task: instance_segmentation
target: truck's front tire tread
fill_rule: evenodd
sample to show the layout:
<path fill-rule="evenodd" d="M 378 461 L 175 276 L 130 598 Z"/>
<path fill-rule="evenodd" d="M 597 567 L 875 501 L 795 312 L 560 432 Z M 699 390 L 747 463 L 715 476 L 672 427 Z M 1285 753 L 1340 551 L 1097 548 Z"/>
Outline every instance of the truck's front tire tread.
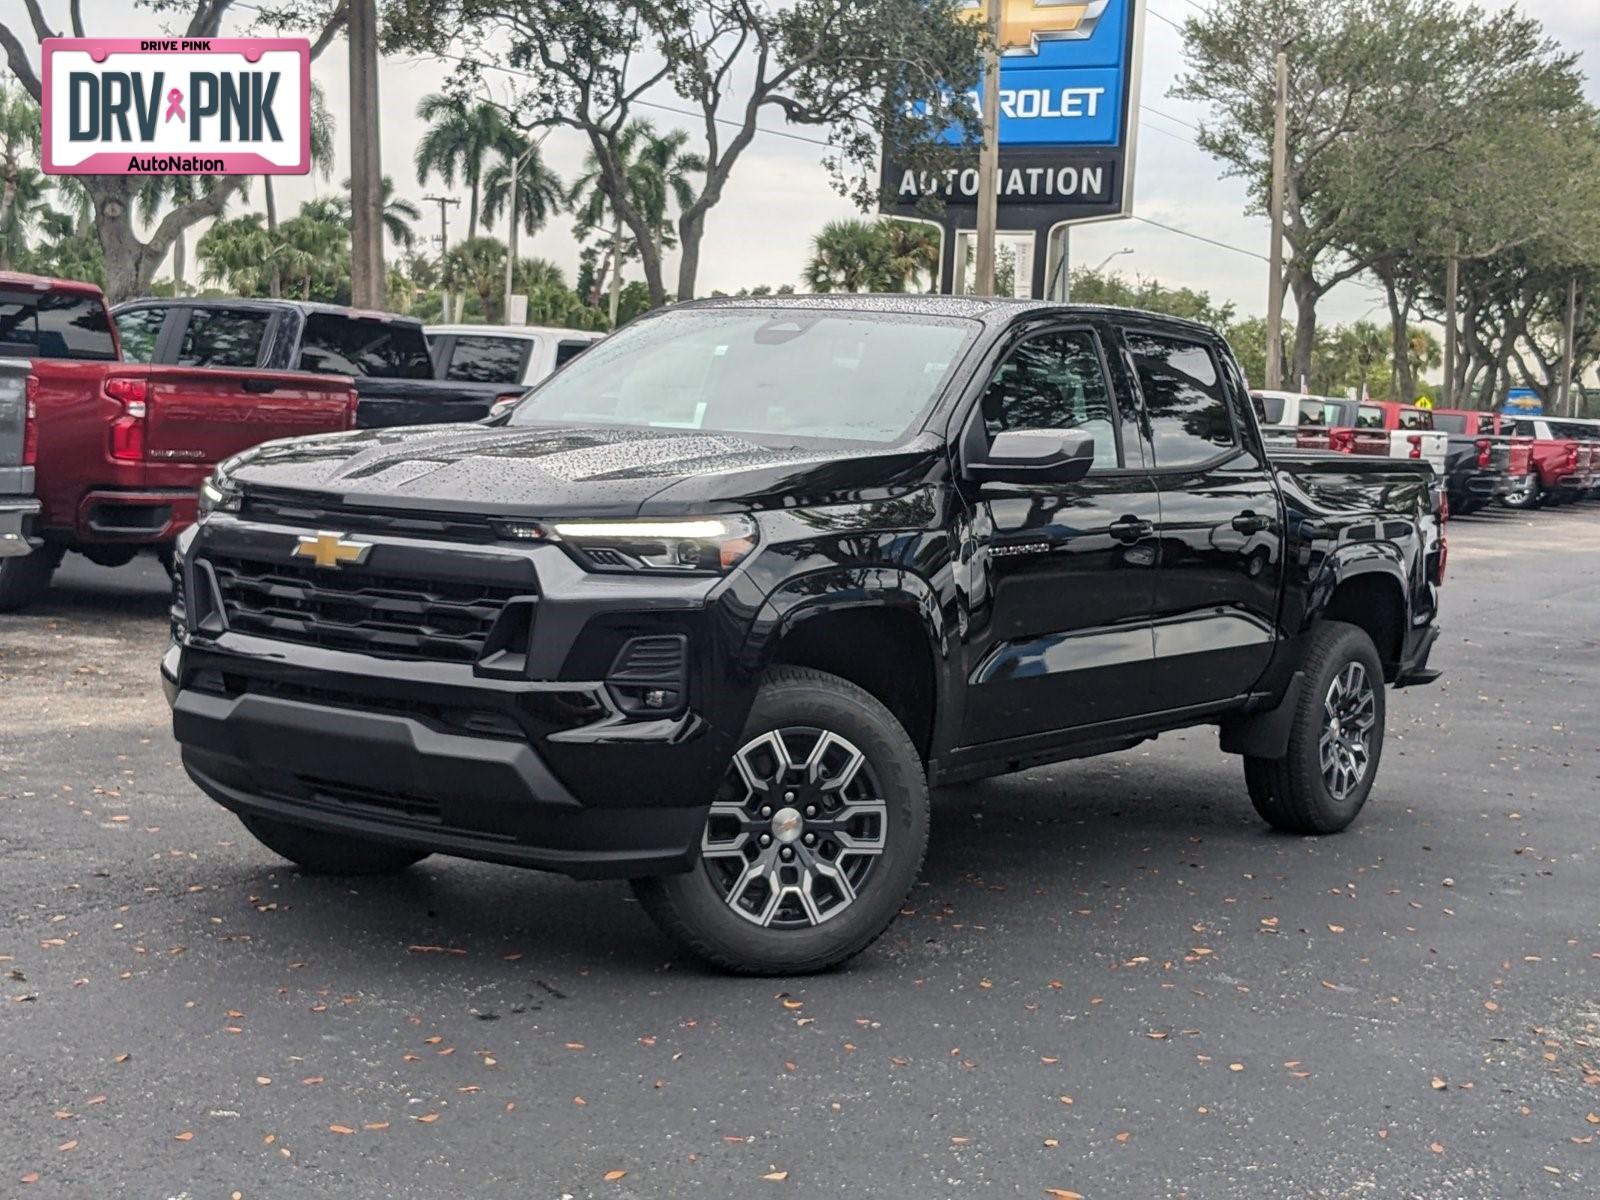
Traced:
<path fill-rule="evenodd" d="M 1322 621 L 1311 632 L 1303 666 L 1305 682 L 1295 706 L 1286 753 L 1278 758 L 1246 756 L 1244 764 L 1247 789 L 1256 811 L 1268 824 L 1281 831 L 1305 835 L 1338 833 L 1351 824 L 1367 802 L 1381 762 L 1385 714 L 1382 663 L 1369 635 L 1358 626 L 1336 621 Z M 1330 792 L 1322 774 L 1320 744 L 1323 725 L 1323 703 L 1334 677 L 1352 662 L 1360 662 L 1374 684 L 1376 716 L 1368 766 L 1364 778 L 1352 794 L 1341 801 Z"/>
<path fill-rule="evenodd" d="M 848 961 L 878 938 L 898 914 L 921 871 L 928 841 L 929 803 L 925 764 L 903 725 L 880 701 L 853 682 L 807 667 L 783 666 L 769 670 L 753 706 L 740 744 L 772 728 L 812 721 L 825 729 L 827 719 L 847 724 L 855 740 L 874 743 L 868 752 L 883 783 L 891 826 L 880 874 L 846 912 L 806 930 L 773 930 L 752 925 L 727 910 L 699 863 L 687 874 L 633 880 L 633 892 L 654 923 L 687 952 L 723 972 L 747 975 L 799 975 L 827 970 Z"/>
<path fill-rule="evenodd" d="M 428 852 L 391 844 L 333 834 L 265 817 L 240 814 L 240 820 L 248 831 L 264 846 L 293 863 L 306 873 L 339 876 L 379 875 L 396 873 L 428 857 Z"/>

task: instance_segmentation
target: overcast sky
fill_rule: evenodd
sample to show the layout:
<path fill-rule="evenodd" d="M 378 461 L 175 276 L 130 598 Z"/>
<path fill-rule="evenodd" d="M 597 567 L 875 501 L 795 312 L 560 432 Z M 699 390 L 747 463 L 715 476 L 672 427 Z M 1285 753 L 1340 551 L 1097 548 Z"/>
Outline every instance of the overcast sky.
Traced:
<path fill-rule="evenodd" d="M 1182 63 L 1182 35 L 1174 25 L 1208 0 L 1148 0 L 1134 208 L 1136 215 L 1257 253 L 1265 253 L 1266 221 L 1244 214 L 1245 196 L 1239 181 L 1221 179 L 1218 164 L 1191 142 L 1203 111 L 1166 95 Z M 812 237 L 826 220 L 857 215 L 857 210 L 834 192 L 820 163 L 821 147 L 776 134 L 759 135 L 733 174 L 722 203 L 711 213 L 700 268 L 701 291 L 798 282 Z M 1125 272 L 1206 290 L 1250 314 L 1265 310 L 1266 264 L 1260 258 L 1203 243 L 1133 219 L 1079 227 L 1071 235 L 1074 265 L 1096 265 L 1113 252 L 1129 249 L 1114 265 Z M 413 114 L 418 97 L 442 87 L 451 65 L 438 60 L 390 58 L 381 65 L 382 159 L 402 194 L 414 200 L 443 191 L 436 180 L 418 185 L 411 159 L 424 125 Z M 1549 33 L 1583 57 L 1590 98 L 1600 104 L 1600 0 L 1525 0 L 1519 7 L 1543 21 Z M 315 178 L 280 177 L 280 211 L 328 190 L 349 174 L 346 48 L 342 41 L 330 47 L 313 67 L 338 121 L 338 160 L 331 183 Z M 166 32 L 141 11 L 133 21 L 127 0 L 86 0 L 83 6 L 87 33 L 103 36 L 141 36 Z M 518 249 L 552 259 L 573 273 L 578 251 L 565 216 Z M 1326 318 L 1343 321 L 1375 313 L 1382 294 L 1351 283 L 1323 302 Z M 557 130 L 545 144 L 549 164 L 567 179 L 579 173 L 583 150 L 578 134 Z M 466 203 L 450 212 L 452 242 L 466 234 Z M 65 0 L 44 0 L 49 17 L 65 27 Z M 438 208 L 426 204 L 422 233 L 437 233 Z M 240 12 L 223 32 L 241 34 L 251 13 Z M 773 131 L 787 128 L 777 112 L 767 112 L 762 123 Z M 676 122 L 671 113 L 651 113 L 662 127 Z"/>

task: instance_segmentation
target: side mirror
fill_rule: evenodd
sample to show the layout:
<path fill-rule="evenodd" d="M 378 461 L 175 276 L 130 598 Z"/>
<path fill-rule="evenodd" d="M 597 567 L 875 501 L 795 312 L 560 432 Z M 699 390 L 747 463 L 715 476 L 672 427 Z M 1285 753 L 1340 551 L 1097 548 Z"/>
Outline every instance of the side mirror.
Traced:
<path fill-rule="evenodd" d="M 1025 429 L 1004 431 L 998 434 L 982 457 L 968 462 L 965 467 L 967 475 L 975 480 L 1030 484 L 1070 483 L 1083 479 L 1094 463 L 1095 445 L 1093 436 L 1084 430 Z"/>

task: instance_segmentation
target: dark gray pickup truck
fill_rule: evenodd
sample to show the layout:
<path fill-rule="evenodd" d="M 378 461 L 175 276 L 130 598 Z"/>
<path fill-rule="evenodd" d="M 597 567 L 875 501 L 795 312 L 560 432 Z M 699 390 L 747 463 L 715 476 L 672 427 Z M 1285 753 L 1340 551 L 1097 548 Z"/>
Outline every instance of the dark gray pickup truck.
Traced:
<path fill-rule="evenodd" d="M 113 310 L 126 360 L 147 363 L 301 371 L 352 376 L 358 393 L 357 426 L 364 428 L 474 421 L 484 418 L 497 402 L 516 400 L 526 389 L 521 385 L 438 379 L 421 321 L 410 317 L 325 304 L 286 300 L 192 298 L 142 299 L 121 304 Z"/>
<path fill-rule="evenodd" d="M 1373 791 L 1384 743 L 1385 686 L 1426 683 L 1446 547 L 1429 464 L 1373 456 L 1266 454 L 1243 377 L 1224 340 L 1203 326 L 1130 311 L 972 298 L 839 296 L 683 304 L 646 316 L 600 343 L 485 425 L 329 435 L 272 444 L 223 463 L 204 493 L 209 513 L 181 545 L 172 643 L 161 666 L 187 773 L 265 844 L 313 872 L 395 871 L 435 852 L 634 883 L 646 911 L 691 951 L 729 970 L 786 973 L 833 966 L 871 944 L 903 906 L 930 836 L 929 786 L 1127 748 L 1170 729 L 1213 724 L 1265 820 L 1293 833 L 1334 833 L 1353 821 Z"/>

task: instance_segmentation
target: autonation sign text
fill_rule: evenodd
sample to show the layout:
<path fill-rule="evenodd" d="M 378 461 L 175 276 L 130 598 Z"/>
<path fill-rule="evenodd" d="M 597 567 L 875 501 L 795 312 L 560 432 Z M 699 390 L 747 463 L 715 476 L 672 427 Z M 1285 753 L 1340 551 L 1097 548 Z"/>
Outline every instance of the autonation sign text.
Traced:
<path fill-rule="evenodd" d="M 61 39 L 43 41 L 43 158 L 45 171 L 54 174 L 303 174 L 309 171 L 309 42 L 305 39 Z"/>

